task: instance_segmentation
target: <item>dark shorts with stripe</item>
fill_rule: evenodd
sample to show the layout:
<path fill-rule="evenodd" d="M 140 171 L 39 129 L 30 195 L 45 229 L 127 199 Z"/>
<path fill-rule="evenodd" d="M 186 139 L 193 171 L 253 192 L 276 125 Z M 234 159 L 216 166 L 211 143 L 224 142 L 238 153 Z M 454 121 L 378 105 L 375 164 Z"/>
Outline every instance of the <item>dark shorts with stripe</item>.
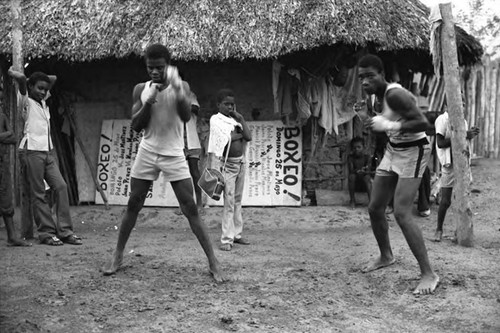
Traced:
<path fill-rule="evenodd" d="M 417 141 L 400 144 L 388 143 L 382 160 L 376 170 L 376 175 L 381 176 L 392 176 L 397 175 L 401 178 L 420 178 L 425 170 L 431 154 L 431 148 L 426 138 Z"/>

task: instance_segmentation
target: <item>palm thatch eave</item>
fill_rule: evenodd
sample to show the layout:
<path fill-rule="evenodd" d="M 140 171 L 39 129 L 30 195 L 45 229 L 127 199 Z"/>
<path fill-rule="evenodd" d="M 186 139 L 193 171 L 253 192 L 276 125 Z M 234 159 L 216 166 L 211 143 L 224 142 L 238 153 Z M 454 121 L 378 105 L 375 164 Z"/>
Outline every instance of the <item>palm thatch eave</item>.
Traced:
<path fill-rule="evenodd" d="M 160 42 L 168 45 L 175 59 L 187 61 L 192 60 L 262 59 L 275 58 L 298 51 L 307 50 L 326 45 L 344 44 L 360 47 L 375 44 L 378 50 L 393 51 L 402 49 L 429 50 L 428 9 L 417 0 L 333 0 L 327 1 L 309 0 L 194 0 L 190 2 L 171 0 L 71 0 L 46 0 L 42 2 L 35 0 L 23 0 L 22 4 L 23 22 L 23 50 L 27 58 L 39 58 L 54 57 L 70 61 L 89 61 L 113 57 L 124 58 L 133 55 L 141 55 L 146 45 L 153 42 Z M 0 5 L 0 54 L 10 54 L 12 49 L 10 10 L 8 2 L 4 0 Z M 482 56 L 482 46 L 463 30 L 457 30 L 458 43 L 468 55 L 468 61 L 477 61 Z"/>

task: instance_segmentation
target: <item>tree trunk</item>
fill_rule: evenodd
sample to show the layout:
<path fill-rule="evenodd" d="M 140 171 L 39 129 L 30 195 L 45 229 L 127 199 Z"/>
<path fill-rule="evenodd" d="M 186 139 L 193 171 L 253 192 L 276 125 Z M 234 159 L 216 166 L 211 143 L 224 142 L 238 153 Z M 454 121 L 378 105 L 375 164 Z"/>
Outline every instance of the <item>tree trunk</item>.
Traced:
<path fill-rule="evenodd" d="M 470 170 L 467 146 L 466 141 L 466 132 L 460 87 L 460 79 L 454 23 L 452 17 L 451 3 L 440 4 L 440 8 L 443 24 L 441 38 L 445 87 L 452 133 L 452 145 L 453 165 L 456 182 L 454 186 L 452 204 L 451 208 L 456 216 L 456 234 L 458 244 L 464 246 L 473 246 L 473 230 L 472 215 L 469 200 L 469 194 Z"/>
<path fill-rule="evenodd" d="M 494 93 L 496 97 L 496 104 L 494 105 L 495 111 L 495 147 L 494 158 L 498 159 L 500 156 L 499 157 L 500 151 L 500 68 L 497 68 L 496 73 L 496 91 L 494 91 Z"/>
<path fill-rule="evenodd" d="M 19 192 L 21 212 L 21 237 L 28 239 L 33 238 L 33 223 L 31 201 L 31 192 L 29 182 L 27 175 L 25 163 L 21 163 L 22 156 L 19 152 L 17 145 L 15 149 L 16 156 L 15 161 L 17 167 L 15 168 L 17 176 L 15 182 L 19 182 Z M 21 0 L 11 0 L 12 22 L 12 40 L 13 44 L 12 55 L 13 66 L 16 71 L 24 72 L 24 64 L 22 48 L 22 23 Z M 23 136 L 24 124 L 19 107 L 16 102 L 17 107 L 13 109 L 13 115 L 15 119 L 14 127 L 16 135 L 19 137 Z M 17 101 L 17 89 L 14 89 L 13 101 Z"/>

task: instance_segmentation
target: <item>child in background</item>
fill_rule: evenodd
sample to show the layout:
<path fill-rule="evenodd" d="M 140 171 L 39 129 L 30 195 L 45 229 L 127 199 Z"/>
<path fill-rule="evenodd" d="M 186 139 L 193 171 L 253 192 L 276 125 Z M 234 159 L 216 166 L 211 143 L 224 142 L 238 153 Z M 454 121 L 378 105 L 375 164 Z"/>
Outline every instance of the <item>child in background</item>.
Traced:
<path fill-rule="evenodd" d="M 434 242 L 441 242 L 443 235 L 443 226 L 447 211 L 451 204 L 452 194 L 455 181 L 455 172 L 453 166 L 453 160 L 451 146 L 452 142 L 451 137 L 452 133 L 451 126 L 447 110 L 447 106 L 445 103 L 445 112 L 437 118 L 435 122 L 436 138 L 436 147 L 437 155 L 441 165 L 441 176 L 440 180 L 441 194 L 441 198 L 439 202 L 437 221 L 437 225 L 434 237 Z M 466 140 L 469 141 L 476 137 L 479 133 L 479 128 L 473 126 L 468 130 L 466 132 Z M 466 127 L 468 126 L 464 118 L 464 120 Z"/>
<path fill-rule="evenodd" d="M 208 148 L 208 164 L 212 169 L 218 156 L 225 165 L 223 172 L 225 181 L 224 196 L 224 208 L 222 222 L 222 229 L 221 244 L 219 248 L 223 251 L 231 251 L 234 244 L 247 245 L 251 244 L 248 240 L 242 237 L 243 226 L 242 209 L 241 202 L 243 194 L 245 176 L 246 164 L 244 159 L 245 155 L 246 143 L 252 140 L 251 132 L 243 116 L 236 111 L 236 106 L 235 97 L 233 91 L 229 89 L 221 89 L 217 95 L 217 103 L 218 113 L 212 116 L 210 120 L 210 134 Z M 227 162 L 224 161 L 227 154 Z"/>
<path fill-rule="evenodd" d="M 9 246 L 30 246 L 32 244 L 18 238 L 13 220 L 14 210 L 11 181 L 11 175 L 7 157 L 9 153 L 8 145 L 14 145 L 17 141 L 16 137 L 11 130 L 8 119 L 3 113 L 3 112 L 0 108 L 0 214 L 3 218 L 8 237 L 7 242 Z M 3 95 L 3 90 L 0 85 L 0 103 Z"/>
<path fill-rule="evenodd" d="M 356 188 L 359 186 L 363 186 L 370 200 L 371 192 L 371 159 L 369 155 L 365 153 L 364 139 L 356 137 L 351 140 L 351 152 L 348 157 L 348 169 L 349 173 L 348 180 L 348 186 L 350 198 L 350 207 L 354 209 L 356 205 L 355 194 Z"/>
<path fill-rule="evenodd" d="M 21 163 L 26 163 L 33 200 L 33 215 L 38 228 L 40 243 L 52 246 L 59 246 L 65 243 L 75 245 L 82 245 L 82 239 L 74 234 L 69 205 L 67 185 L 60 172 L 53 144 L 51 138 L 50 113 L 46 101 L 50 96 L 50 90 L 56 81 L 56 76 L 38 72 L 33 73 L 28 80 L 24 74 L 11 68 L 7 72 L 18 83 L 18 104 L 22 111 L 22 115 L 25 122 L 24 129 L 24 135 L 19 147 L 22 154 Z M 57 192 L 57 222 L 53 219 L 51 210 L 46 199 L 46 191 L 44 180 Z"/>

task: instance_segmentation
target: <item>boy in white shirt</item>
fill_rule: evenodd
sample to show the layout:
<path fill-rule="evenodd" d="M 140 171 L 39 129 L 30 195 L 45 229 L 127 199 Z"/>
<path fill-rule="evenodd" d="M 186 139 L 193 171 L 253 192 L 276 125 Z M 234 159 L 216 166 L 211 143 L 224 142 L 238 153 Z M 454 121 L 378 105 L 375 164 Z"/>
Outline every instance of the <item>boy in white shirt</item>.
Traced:
<path fill-rule="evenodd" d="M 33 200 L 33 213 L 35 222 L 38 227 L 39 239 L 42 244 L 57 246 L 65 244 L 82 245 L 82 239 L 73 233 L 73 227 L 69 207 L 69 200 L 67 190 L 67 185 L 59 169 L 55 150 L 51 138 L 50 113 L 46 101 L 50 96 L 50 90 L 57 78 L 41 72 L 35 72 L 27 79 L 24 74 L 15 70 L 11 67 L 7 73 L 18 83 L 19 92 L 18 97 L 18 104 L 22 110 L 22 116 L 25 121 L 24 128 L 24 134 L 19 147 L 25 156 L 20 160 L 26 164 Z M 46 198 L 44 179 L 57 194 L 57 224 L 54 220 Z"/>
<path fill-rule="evenodd" d="M 436 136 L 436 150 L 438 158 L 442 167 L 440 180 L 441 196 L 439 204 L 437 220 L 437 226 L 434 237 L 434 241 L 439 242 L 441 241 L 443 232 L 443 225 L 447 211 L 451 204 L 451 200 L 452 192 L 455 181 L 453 166 L 453 160 L 451 150 L 451 131 L 449 117 L 446 108 L 444 113 L 437 117 L 435 124 Z M 472 127 L 466 134 L 466 139 L 471 140 L 479 134 L 479 129 L 476 127 Z"/>
<path fill-rule="evenodd" d="M 208 148 L 208 164 L 211 168 L 216 161 L 216 157 L 220 157 L 221 161 L 226 163 L 223 172 L 225 181 L 224 194 L 224 207 L 222 223 L 222 227 L 221 244 L 219 248 L 223 251 L 231 251 L 234 243 L 242 245 L 250 245 L 249 241 L 242 237 L 243 226 L 242 209 L 241 201 L 242 201 L 245 173 L 246 167 L 244 159 L 245 155 L 246 143 L 252 140 L 251 132 L 243 116 L 236 111 L 235 97 L 233 91 L 229 89 L 221 89 L 217 95 L 217 107 L 219 112 L 211 117 L 210 122 L 210 134 Z"/>

